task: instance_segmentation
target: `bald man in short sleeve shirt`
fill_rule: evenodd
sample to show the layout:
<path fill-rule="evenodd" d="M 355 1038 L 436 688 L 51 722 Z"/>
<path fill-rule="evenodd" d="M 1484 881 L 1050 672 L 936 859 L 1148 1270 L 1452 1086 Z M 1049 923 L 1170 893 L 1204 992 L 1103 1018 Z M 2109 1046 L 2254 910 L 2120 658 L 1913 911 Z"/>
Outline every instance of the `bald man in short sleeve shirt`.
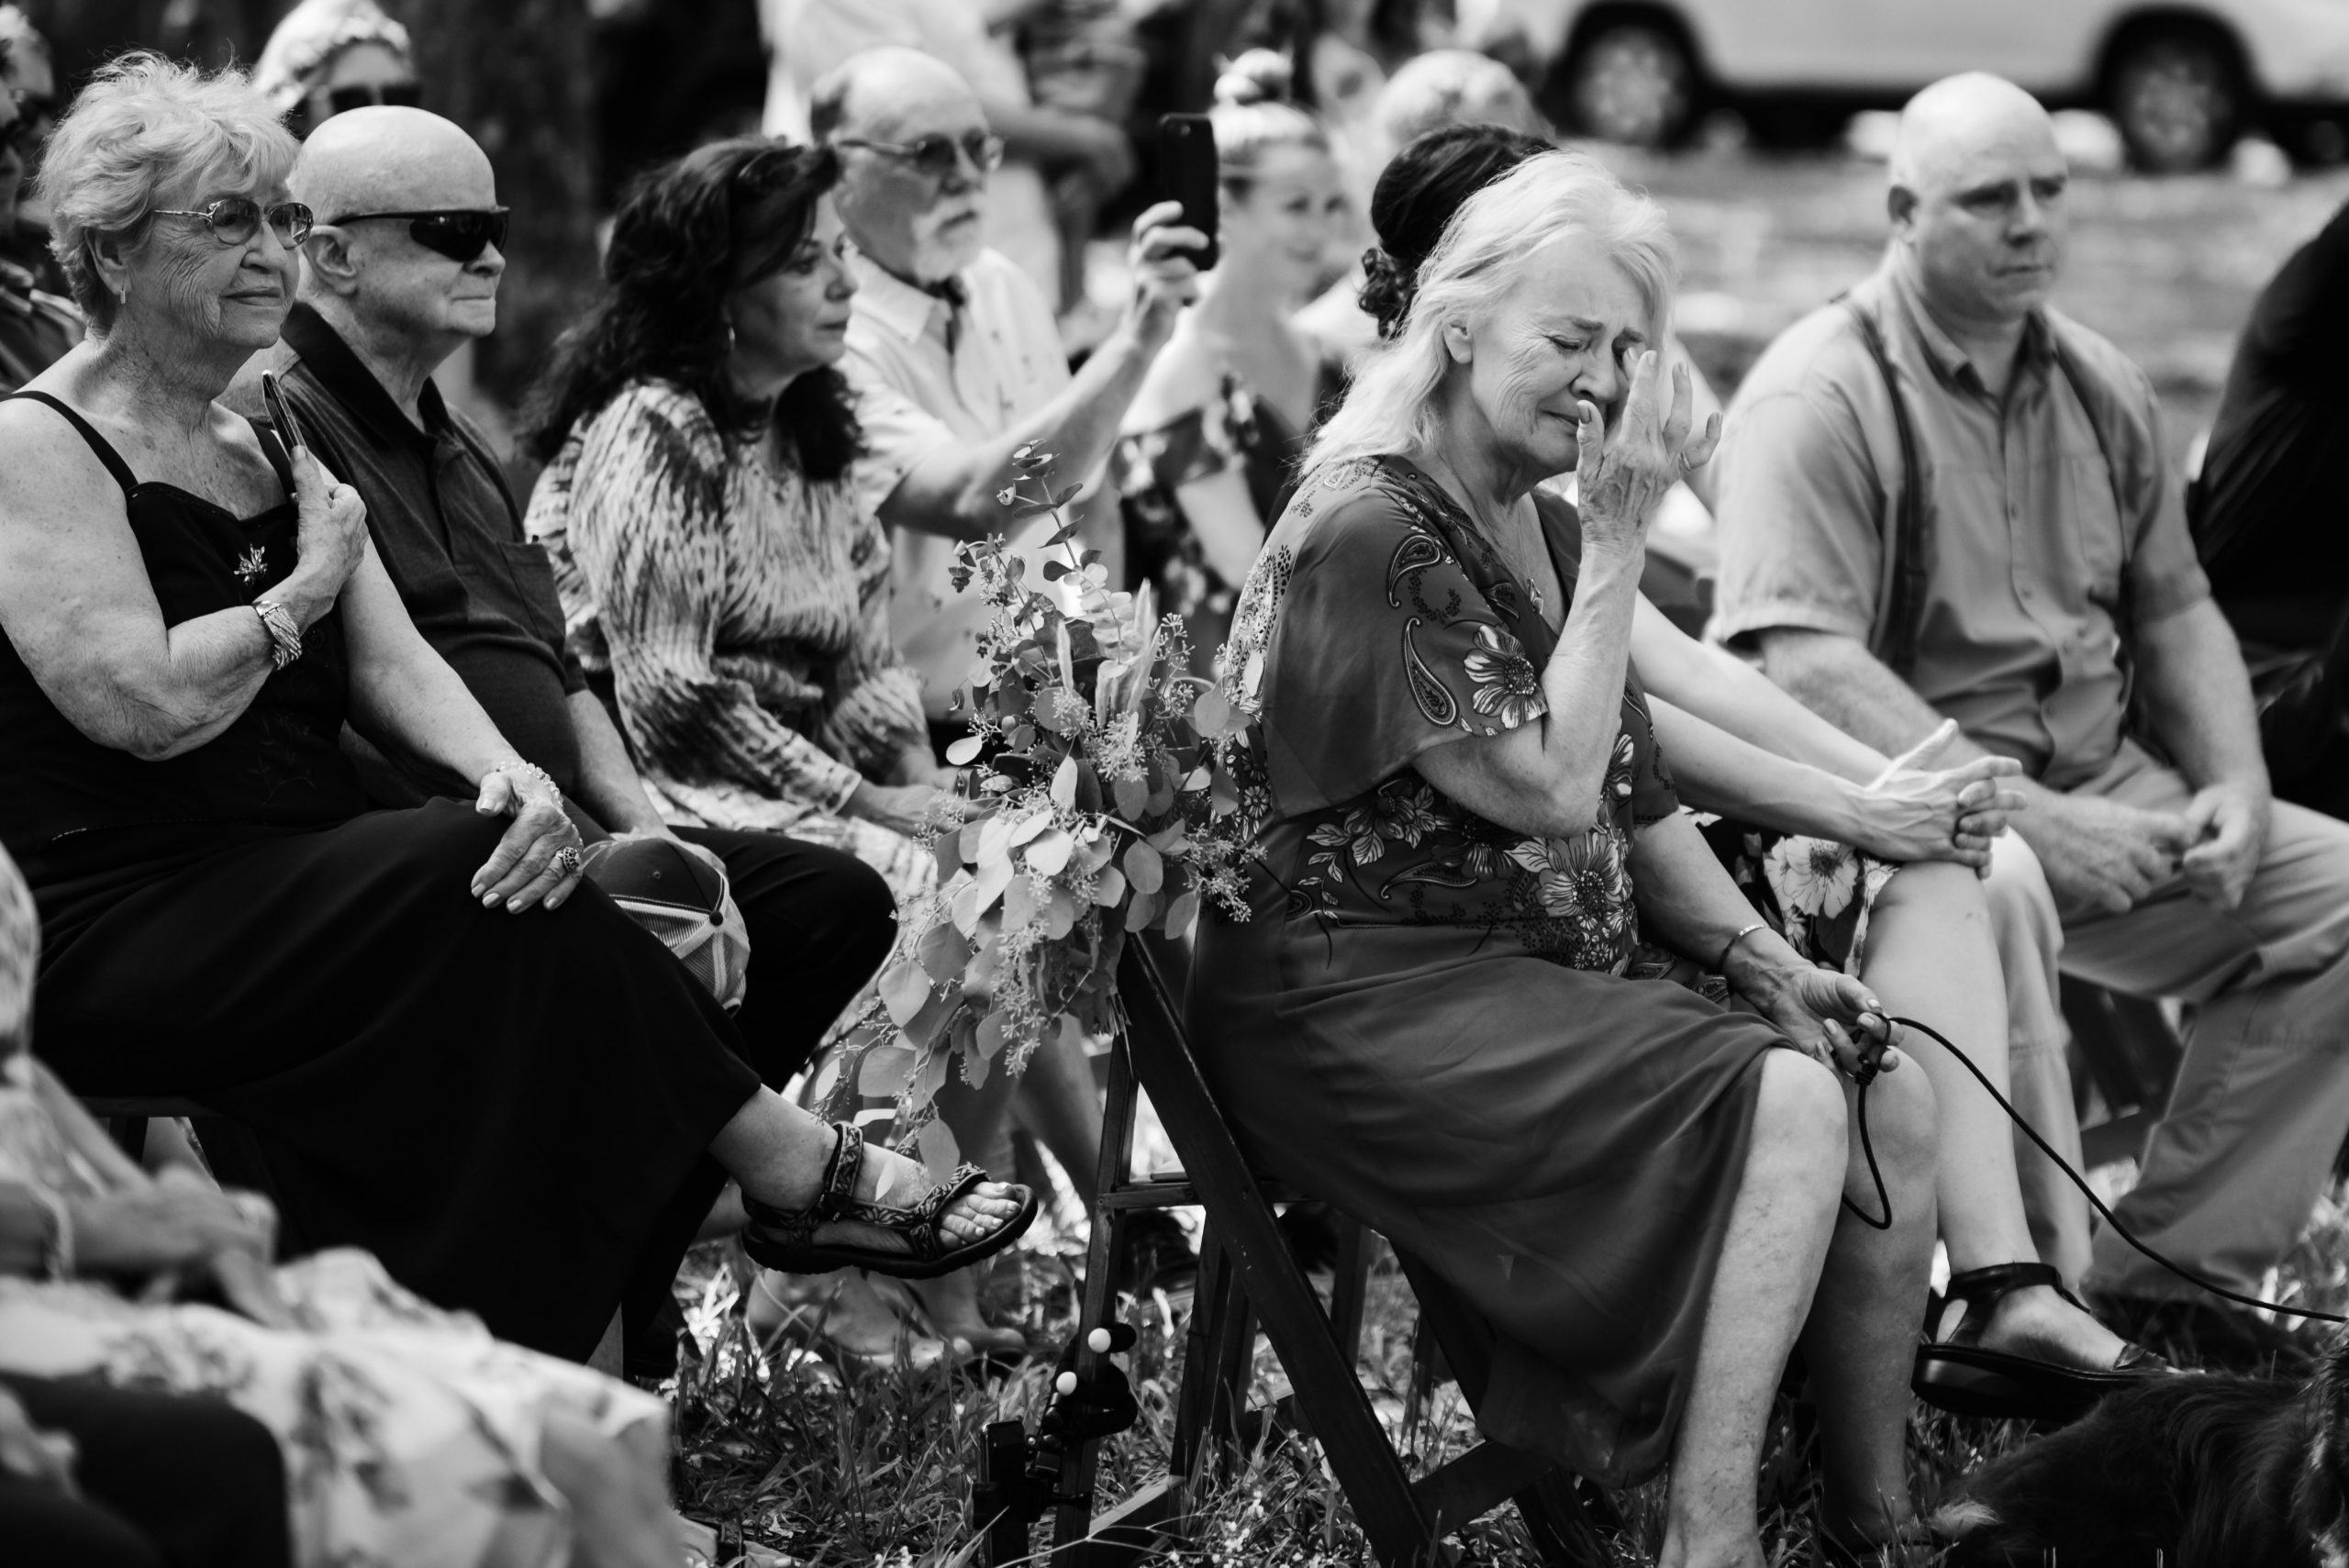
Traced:
<path fill-rule="evenodd" d="M 2349 1122 L 2349 828 L 2270 798 L 2243 659 L 2194 558 L 2147 378 L 2109 342 L 2045 306 L 2062 261 L 2066 169 L 2042 106 L 2008 83 L 1977 73 L 1929 87 L 1904 111 L 1888 198 L 1894 237 L 1884 263 L 1849 299 L 1876 326 L 1915 436 L 1919 475 L 1905 473 L 1889 389 L 1844 305 L 1817 311 L 1773 343 L 1735 397 L 1716 469 L 1723 564 L 1712 636 L 1759 656 L 1771 677 L 1855 736 L 1896 753 L 1954 717 L 1973 751 L 2016 757 L 2034 782 L 2000 867 L 2008 884 L 2043 902 L 2063 970 L 2124 992 L 2188 1003 L 2188 1055 L 2121 1218 L 2142 1239 L 2190 1270 L 2252 1292 L 2305 1225 Z M 2096 1240 L 2090 1286 L 2134 1308 L 2193 1293 L 2107 1231 Z M 1907 484 L 1924 486 L 1924 586 L 1901 628 L 1887 549 Z M 1915 640 L 1899 673 L 1885 662 L 1904 630 Z"/>

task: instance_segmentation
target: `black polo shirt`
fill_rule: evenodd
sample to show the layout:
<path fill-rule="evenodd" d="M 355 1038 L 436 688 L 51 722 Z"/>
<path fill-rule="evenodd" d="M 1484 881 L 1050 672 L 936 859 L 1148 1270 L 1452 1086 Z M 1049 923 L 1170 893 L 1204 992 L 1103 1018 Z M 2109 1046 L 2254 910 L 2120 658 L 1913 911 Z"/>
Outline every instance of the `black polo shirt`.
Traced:
<path fill-rule="evenodd" d="M 2322 643 L 2349 592 L 2349 206 L 2288 261 L 2260 294 L 2238 344 L 2210 439 L 2192 509 L 2196 538 L 2214 592 L 2244 640 L 2277 649 L 2304 649 Z"/>
<path fill-rule="evenodd" d="M 306 304 L 295 306 L 273 358 L 284 395 L 320 462 L 364 499 L 374 545 L 417 628 L 460 675 L 506 738 L 529 760 L 546 769 L 568 795 L 576 792 L 580 751 L 567 697 L 586 688 L 584 673 L 565 649 L 563 617 L 546 551 L 525 537 L 520 510 L 480 430 L 446 405 L 429 380 L 417 400 L 426 428 L 417 428 L 328 324 Z M 472 795 L 471 787 L 451 777 L 426 779 L 413 763 L 404 780 L 362 764 L 372 795 L 402 805 L 432 794 Z M 257 387 L 238 402 L 258 401 Z"/>

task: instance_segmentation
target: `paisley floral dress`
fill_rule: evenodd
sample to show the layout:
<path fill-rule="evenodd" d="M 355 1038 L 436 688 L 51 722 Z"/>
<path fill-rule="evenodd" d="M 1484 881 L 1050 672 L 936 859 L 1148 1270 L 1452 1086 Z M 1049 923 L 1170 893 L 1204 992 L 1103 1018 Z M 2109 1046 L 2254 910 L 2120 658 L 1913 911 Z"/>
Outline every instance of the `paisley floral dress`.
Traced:
<path fill-rule="evenodd" d="M 1664 1464 L 1687 1396 L 1709 1293 L 1743 1162 L 1763 1053 L 1781 1041 L 1774 1029 L 1678 985 L 1631 977 L 1640 957 L 1631 865 L 1638 829 L 1678 807 L 1635 676 L 1626 685 L 1598 826 L 1569 839 L 1530 837 L 1483 818 L 1437 790 L 1413 765 L 1426 749 L 1530 723 L 1547 712 L 1538 673 L 1554 647 L 1564 606 L 1543 606 L 1434 483 L 1405 461 L 1384 459 L 1329 466 L 1307 478 L 1273 531 L 1241 595 L 1226 664 L 1230 696 L 1256 717 L 1233 753 L 1256 843 L 1248 919 L 1204 921 L 1190 1005 L 1198 1051 L 1245 1148 L 1267 1171 L 1362 1218 L 1472 1299 L 1501 1336 L 1495 1373 L 1477 1417 L 1485 1431 L 1613 1484 L 1643 1478 Z M 1553 558 L 1576 542 L 1551 530 Z"/>

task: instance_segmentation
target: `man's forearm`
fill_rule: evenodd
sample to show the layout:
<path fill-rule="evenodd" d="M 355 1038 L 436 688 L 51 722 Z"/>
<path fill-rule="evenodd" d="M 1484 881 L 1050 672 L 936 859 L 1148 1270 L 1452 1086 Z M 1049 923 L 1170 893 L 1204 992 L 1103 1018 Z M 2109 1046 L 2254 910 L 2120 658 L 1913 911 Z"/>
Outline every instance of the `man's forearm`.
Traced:
<path fill-rule="evenodd" d="M 1032 443 L 1052 455 L 1052 482 L 1061 487 L 1083 480 L 1101 465 L 1159 348 L 1129 322 L 1104 341 L 1061 394 L 1004 434 L 987 442 L 961 445 L 931 455 L 910 470 L 879 509 L 885 526 L 971 540 L 1009 529 L 1014 514 L 996 497 L 1019 477 L 1010 460 L 1019 450 Z"/>
<path fill-rule="evenodd" d="M 665 826 L 645 792 L 623 739 L 611 721 L 601 701 L 591 690 L 571 694 L 568 702 L 579 751 L 578 801 L 598 822 L 612 832 L 665 831 Z"/>
<path fill-rule="evenodd" d="M 2133 640 L 2141 696 L 2154 732 L 2181 773 L 2197 789 L 2225 781 L 2250 784 L 2265 795 L 2269 787 L 2250 684 L 2236 639 L 2214 601 L 2204 599 L 2176 613 L 2140 627 Z"/>
<path fill-rule="evenodd" d="M 1941 725 L 1943 717 L 1855 639 L 1826 633 L 1778 629 L 1763 636 L 1764 670 L 1769 679 L 1803 705 L 1847 734 L 1888 757 L 1906 751 Z M 1954 766 L 1989 754 L 1961 733 L 1943 755 L 1943 766 Z"/>

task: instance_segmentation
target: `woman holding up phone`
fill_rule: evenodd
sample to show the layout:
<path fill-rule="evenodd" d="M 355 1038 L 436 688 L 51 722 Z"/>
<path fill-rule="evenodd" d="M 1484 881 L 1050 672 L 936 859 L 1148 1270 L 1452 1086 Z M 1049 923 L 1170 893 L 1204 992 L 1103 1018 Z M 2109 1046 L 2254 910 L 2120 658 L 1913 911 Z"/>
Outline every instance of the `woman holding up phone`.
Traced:
<path fill-rule="evenodd" d="M 1202 280 L 1199 301 L 1185 314 L 1129 410 L 1112 463 L 1123 506 L 1130 573 L 1154 584 L 1164 610 L 1185 616 L 1201 668 L 1227 636 L 1233 602 L 1302 451 L 1324 391 L 1317 358 L 1288 319 L 1320 281 L 1330 229 L 1345 200 L 1329 139 L 1317 120 L 1287 102 L 1290 68 L 1285 57 L 1260 49 L 1244 54 L 1218 80 L 1212 114 L 1219 253 Z"/>

